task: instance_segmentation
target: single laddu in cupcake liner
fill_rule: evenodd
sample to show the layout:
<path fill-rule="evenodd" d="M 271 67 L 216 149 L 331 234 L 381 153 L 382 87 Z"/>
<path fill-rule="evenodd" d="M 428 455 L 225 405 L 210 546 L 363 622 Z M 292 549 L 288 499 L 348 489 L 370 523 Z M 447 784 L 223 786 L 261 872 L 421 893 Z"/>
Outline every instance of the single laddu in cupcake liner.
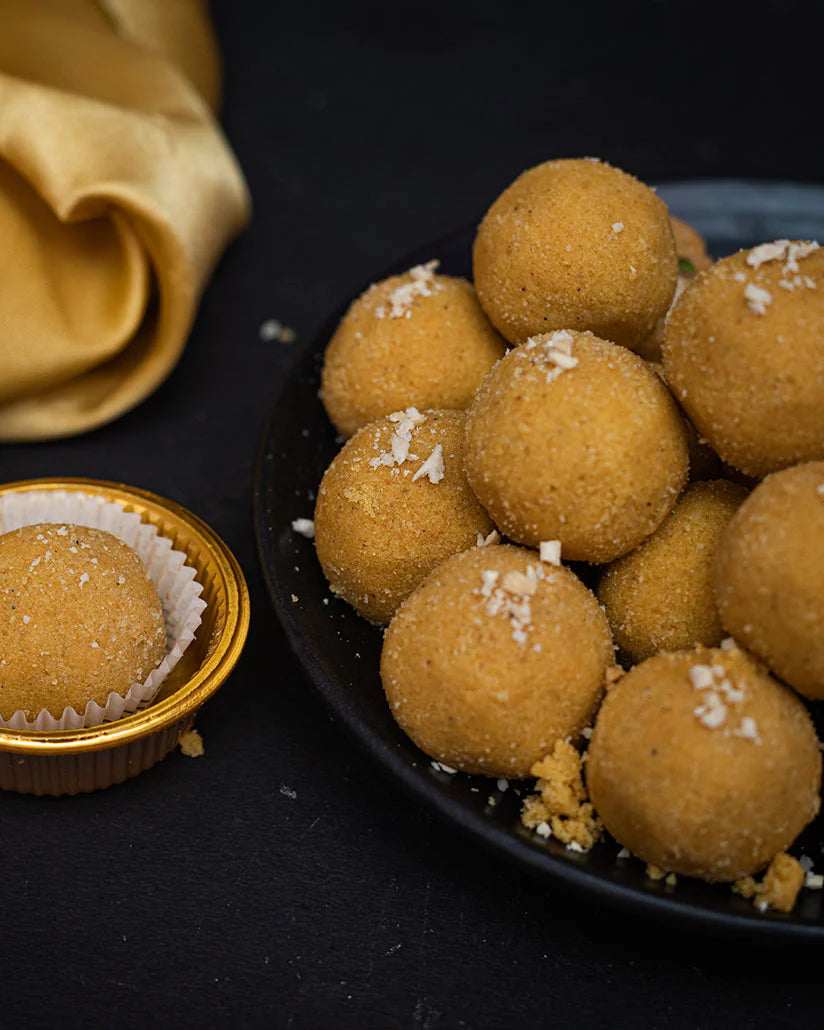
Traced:
<path fill-rule="evenodd" d="M 0 726 L 13 729 L 48 731 L 77 729 L 115 720 L 149 705 L 194 638 L 206 606 L 200 595 L 203 589 L 195 577 L 195 570 L 186 563 L 186 555 L 174 548 L 171 540 L 159 534 L 156 527 L 142 521 L 138 513 L 126 511 L 122 505 L 82 491 L 42 491 L 36 490 L 0 496 L 0 535 L 24 526 L 45 523 L 85 526 L 106 531 L 117 537 L 134 550 L 142 560 L 162 602 L 166 631 L 166 656 L 143 683 L 132 685 L 125 695 L 110 691 L 104 706 L 90 699 L 82 714 L 67 706 L 59 718 L 43 708 L 32 721 L 20 710 L 7 719 L 0 718 Z"/>

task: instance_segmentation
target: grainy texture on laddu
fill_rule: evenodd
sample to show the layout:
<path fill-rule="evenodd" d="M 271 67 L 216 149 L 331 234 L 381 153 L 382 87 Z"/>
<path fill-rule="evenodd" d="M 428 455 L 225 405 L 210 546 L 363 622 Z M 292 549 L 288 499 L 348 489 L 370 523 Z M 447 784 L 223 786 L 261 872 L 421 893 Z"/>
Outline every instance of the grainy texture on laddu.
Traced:
<path fill-rule="evenodd" d="M 414 404 L 417 408 L 466 409 L 489 368 L 505 353 L 506 344 L 484 315 L 471 284 L 463 279 L 439 275 L 414 280 L 409 272 L 376 283 L 352 304 L 326 349 L 322 381 L 322 397 L 328 416 L 342 434 L 347 437 L 375 418 Z"/>
<path fill-rule="evenodd" d="M 138 554 L 107 531 L 70 525 L 43 524 L 25 527 L 0 536 L 0 714 L 5 719 L 22 709 L 31 720 L 45 707 L 58 719 L 67 705 L 82 713 L 89 699 L 103 705 L 110 692 L 125 693 L 133 683 L 141 683 L 166 655 L 166 633 L 161 601 Z"/>
<path fill-rule="evenodd" d="M 610 690 L 598 714 L 589 749 L 586 776 L 590 797 L 607 830 L 636 856 L 662 869 L 712 880 L 732 881 L 760 870 L 776 854 L 788 847 L 819 810 L 821 756 L 813 724 L 803 703 L 742 650 L 698 649 L 655 656 L 635 667 Z"/>
<path fill-rule="evenodd" d="M 824 462 L 811 462 L 769 476 L 756 488 L 733 519 L 720 541 L 716 558 L 714 582 L 721 619 L 728 631 L 770 667 L 775 674 L 809 698 L 824 699 Z"/>
<path fill-rule="evenodd" d="M 515 345 L 535 334 L 560 329 L 590 330 L 600 336 L 632 348 L 642 343 L 665 313 L 673 297 L 678 270 L 674 239 L 666 206 L 650 189 L 627 173 L 594 159 L 554 160 L 524 171 L 494 202 L 479 227 L 473 250 L 473 275 L 480 302 L 493 324 Z"/>
<path fill-rule="evenodd" d="M 608 566 L 600 579 L 597 592 L 599 600 L 604 605 L 617 644 L 632 663 L 640 662 L 658 652 L 676 650 L 699 644 L 716 647 L 725 635 L 716 607 L 712 581 L 713 560 L 718 540 L 746 496 L 746 490 L 741 486 L 722 480 L 694 484 L 685 491 L 658 529 L 634 551 Z"/>
<path fill-rule="evenodd" d="M 681 491 L 688 473 L 688 453 L 683 419 L 669 392 L 646 362 L 628 350 L 587 333 L 565 334 L 575 366 L 560 370 L 545 358 L 559 334 L 542 335 L 510 352 L 487 376 L 468 415 L 465 459 L 469 483 L 498 526 L 512 539 L 536 547 L 541 540 L 560 539 L 565 559 L 605 563 L 629 552 L 658 527 Z"/>
<path fill-rule="evenodd" d="M 451 411 L 425 412 L 426 419 L 412 429 L 408 456 L 399 464 L 381 464 L 384 454 L 390 461 L 398 424 L 384 417 L 359 430 L 337 455 L 322 478 L 315 510 L 315 542 L 319 559 L 332 589 L 370 620 L 386 624 L 400 603 L 436 565 L 452 554 L 475 544 L 479 532 L 485 536 L 494 528 L 491 520 L 470 490 L 463 469 L 464 412 Z M 443 479 L 433 483 L 427 475 L 415 477 L 439 445 L 443 463 Z"/>
<path fill-rule="evenodd" d="M 381 664 L 384 689 L 396 720 L 418 745 L 432 757 L 458 769 L 496 776 L 527 777 L 533 764 L 548 753 L 558 739 L 577 736 L 590 721 L 601 694 L 606 669 L 614 659 L 608 624 L 593 595 L 569 569 L 540 562 L 536 553 L 510 544 L 475 548 L 455 556 L 431 573 L 399 610 L 386 633 Z"/>
<path fill-rule="evenodd" d="M 790 264 L 786 255 L 756 264 L 747 263 L 754 251 L 741 251 L 720 261 L 698 276 L 677 301 L 666 324 L 662 355 L 668 384 L 696 427 L 725 461 L 749 475 L 759 476 L 800 462 L 824 458 L 824 250 L 818 249 Z"/>

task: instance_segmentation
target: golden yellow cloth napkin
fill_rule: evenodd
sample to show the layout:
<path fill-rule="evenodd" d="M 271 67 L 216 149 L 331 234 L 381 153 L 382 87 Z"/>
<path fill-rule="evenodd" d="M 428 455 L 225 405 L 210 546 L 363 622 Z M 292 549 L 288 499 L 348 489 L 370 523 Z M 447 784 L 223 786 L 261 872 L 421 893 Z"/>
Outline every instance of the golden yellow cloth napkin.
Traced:
<path fill-rule="evenodd" d="M 205 6 L 197 0 L 0 0 L 0 440 L 35 440 L 75 434 L 109 421 L 140 402 L 163 381 L 178 360 L 194 317 L 198 299 L 222 250 L 248 219 L 249 200 L 242 174 L 214 118 L 220 80 L 218 54 Z"/>

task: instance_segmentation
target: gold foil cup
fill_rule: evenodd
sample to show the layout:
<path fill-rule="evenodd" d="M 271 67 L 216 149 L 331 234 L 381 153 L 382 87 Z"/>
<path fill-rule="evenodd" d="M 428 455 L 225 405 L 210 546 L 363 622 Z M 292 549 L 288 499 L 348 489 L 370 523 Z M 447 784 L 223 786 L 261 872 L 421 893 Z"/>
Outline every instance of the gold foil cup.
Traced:
<path fill-rule="evenodd" d="M 22 793 L 58 795 L 87 792 L 119 783 L 154 765 L 176 746 L 182 733 L 191 728 L 199 707 L 218 690 L 233 669 L 244 646 L 249 627 L 250 607 L 248 590 L 238 562 L 223 541 L 202 521 L 179 505 L 143 490 L 109 482 L 87 479 L 39 480 L 18 481 L 0 486 L 0 495 L 36 490 L 82 491 L 118 503 L 157 528 L 160 534 L 170 539 L 174 548 L 185 553 L 203 589 L 202 597 L 207 605 L 195 637 L 149 707 L 109 723 L 74 730 L 30 731 L 0 728 L 0 787 Z"/>

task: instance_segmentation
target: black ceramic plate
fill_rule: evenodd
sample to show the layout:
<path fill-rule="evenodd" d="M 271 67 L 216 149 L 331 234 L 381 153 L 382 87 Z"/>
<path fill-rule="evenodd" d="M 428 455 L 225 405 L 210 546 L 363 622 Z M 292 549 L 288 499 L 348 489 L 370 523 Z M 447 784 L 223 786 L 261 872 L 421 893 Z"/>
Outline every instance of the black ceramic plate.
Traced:
<path fill-rule="evenodd" d="M 494 780 L 437 771 L 395 724 L 385 702 L 378 673 L 382 634 L 330 594 L 315 556 L 313 543 L 291 531 L 292 519 L 312 516 L 316 487 L 339 446 L 317 394 L 324 347 L 342 315 L 342 309 L 301 353 L 282 386 L 263 436 L 258 460 L 255 519 L 261 561 L 275 609 L 306 674 L 334 713 L 392 778 L 444 818 L 518 865 L 557 883 L 580 889 L 597 902 L 610 902 L 630 910 L 713 930 L 743 935 L 824 940 L 824 891 L 804 891 L 792 915 L 756 914 L 751 904 L 733 895 L 729 889 L 680 878 L 674 888 L 646 879 L 643 864 L 635 859 L 616 861 L 618 846 L 609 840 L 586 855 L 571 854 L 555 842 L 541 843 L 520 826 L 520 798 L 513 788 L 500 792 Z M 824 188 L 810 185 L 732 181 L 696 181 L 664 185 L 658 191 L 673 212 L 703 232 L 715 257 L 777 237 L 824 239 Z M 375 271 L 375 280 L 437 257 L 443 272 L 469 276 L 474 227 L 468 227 L 411 254 L 392 268 Z M 824 827 L 819 823 L 807 831 L 794 850 L 824 867 Z"/>

